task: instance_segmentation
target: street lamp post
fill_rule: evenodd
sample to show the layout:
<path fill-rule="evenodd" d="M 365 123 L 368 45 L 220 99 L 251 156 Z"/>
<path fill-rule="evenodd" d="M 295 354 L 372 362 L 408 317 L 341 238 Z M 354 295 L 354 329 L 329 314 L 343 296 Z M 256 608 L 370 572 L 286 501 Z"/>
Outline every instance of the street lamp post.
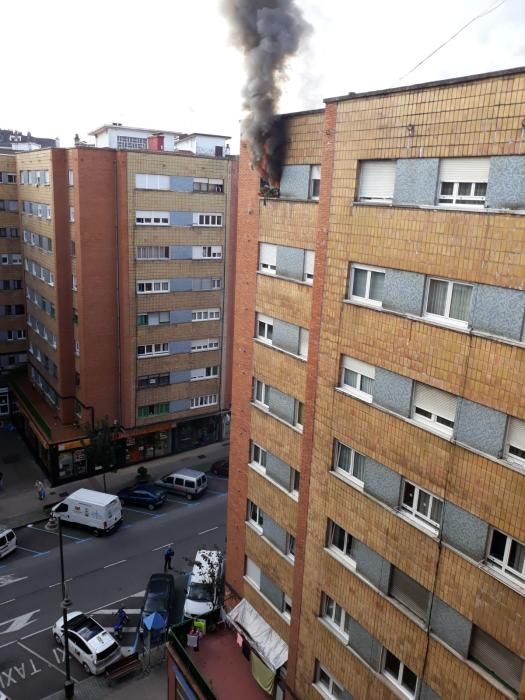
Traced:
<path fill-rule="evenodd" d="M 63 634 L 65 656 L 66 678 L 64 685 L 64 690 L 65 698 L 69 700 L 74 697 L 74 682 L 71 678 L 70 667 L 69 644 L 68 633 L 68 610 L 71 606 L 71 601 L 67 595 L 64 567 L 63 545 L 62 524 L 60 516 L 55 514 L 49 521 L 47 527 L 50 530 L 56 530 L 58 521 L 59 546 L 60 556 L 61 582 L 62 598 L 61 604 L 63 617 Z"/>

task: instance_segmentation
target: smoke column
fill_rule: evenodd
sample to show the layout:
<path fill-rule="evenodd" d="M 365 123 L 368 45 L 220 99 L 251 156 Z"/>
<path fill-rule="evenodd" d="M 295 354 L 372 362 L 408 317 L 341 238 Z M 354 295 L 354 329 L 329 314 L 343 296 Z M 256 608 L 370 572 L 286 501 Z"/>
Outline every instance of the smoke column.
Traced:
<path fill-rule="evenodd" d="M 222 8 L 232 27 L 232 41 L 244 52 L 247 77 L 242 93 L 244 100 L 243 106 L 247 113 L 242 125 L 242 136 L 248 141 L 251 152 L 252 162 L 269 180 L 271 185 L 280 181 L 285 140 L 282 121 L 275 116 L 281 91 L 281 84 L 285 78 L 286 61 L 299 50 L 302 39 L 311 31 L 311 27 L 304 19 L 301 11 L 294 0 L 223 0 Z"/>

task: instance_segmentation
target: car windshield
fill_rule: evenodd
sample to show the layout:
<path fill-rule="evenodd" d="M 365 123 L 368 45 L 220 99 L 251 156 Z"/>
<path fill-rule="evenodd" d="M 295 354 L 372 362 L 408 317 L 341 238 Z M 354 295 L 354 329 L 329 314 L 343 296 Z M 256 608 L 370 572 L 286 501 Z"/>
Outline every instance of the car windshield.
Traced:
<path fill-rule="evenodd" d="M 211 584 L 199 583 L 194 583 L 190 585 L 187 598 L 191 600 L 197 602 L 213 602 L 213 587 Z"/>
<path fill-rule="evenodd" d="M 146 600 L 144 607 L 144 612 L 148 613 L 155 612 L 162 612 L 166 611 L 167 607 L 167 594 L 163 593 L 165 594 L 149 595 Z"/>

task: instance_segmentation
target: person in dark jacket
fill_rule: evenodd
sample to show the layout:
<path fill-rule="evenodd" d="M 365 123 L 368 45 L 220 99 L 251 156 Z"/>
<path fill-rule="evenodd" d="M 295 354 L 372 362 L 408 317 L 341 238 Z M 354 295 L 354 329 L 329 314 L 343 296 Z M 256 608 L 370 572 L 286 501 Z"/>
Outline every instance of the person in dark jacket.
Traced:
<path fill-rule="evenodd" d="M 172 569 L 171 561 L 174 555 L 174 551 L 170 545 L 165 551 L 164 556 L 164 571 L 165 573 L 168 569 Z"/>

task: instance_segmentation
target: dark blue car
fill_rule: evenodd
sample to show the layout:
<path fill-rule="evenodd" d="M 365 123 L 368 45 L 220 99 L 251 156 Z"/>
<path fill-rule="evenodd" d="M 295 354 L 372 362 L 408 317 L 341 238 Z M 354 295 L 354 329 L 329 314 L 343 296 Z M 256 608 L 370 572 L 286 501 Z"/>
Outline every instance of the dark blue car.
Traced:
<path fill-rule="evenodd" d="M 131 504 L 146 507 L 150 510 L 154 510 L 163 504 L 166 500 L 167 495 L 164 490 L 154 485 L 136 485 L 121 490 L 117 494 L 123 505 Z"/>

